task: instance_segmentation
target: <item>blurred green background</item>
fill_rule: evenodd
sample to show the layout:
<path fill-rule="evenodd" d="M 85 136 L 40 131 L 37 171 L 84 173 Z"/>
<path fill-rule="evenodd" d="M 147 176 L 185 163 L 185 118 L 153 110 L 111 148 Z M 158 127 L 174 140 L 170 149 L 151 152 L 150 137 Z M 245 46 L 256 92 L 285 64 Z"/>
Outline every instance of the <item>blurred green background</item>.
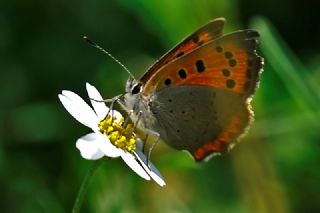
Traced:
<path fill-rule="evenodd" d="M 78 123 L 67 113 L 58 100 L 57 95 L 64 89 L 71 90 L 86 98 L 85 82 L 89 82 L 96 86 L 106 98 L 122 93 L 128 75 L 117 64 L 82 40 L 82 35 L 87 35 L 109 51 L 129 68 L 136 76 L 140 76 L 148 66 L 184 37 L 213 18 L 224 16 L 227 20 L 225 32 L 247 28 L 257 29 L 261 34 L 260 54 L 265 58 L 265 66 L 260 87 L 253 101 L 256 118 L 249 133 L 233 151 L 222 157 L 216 157 L 206 163 L 196 164 L 186 153 L 175 151 L 162 144 L 153 151 L 152 160 L 164 176 L 167 186 L 162 188 L 152 182 L 145 181 L 136 175 L 119 159 L 106 162 L 99 168 L 92 179 L 82 212 L 279 212 L 320 212 L 320 109 L 320 39 L 319 14 L 320 4 L 319 0 L 271 0 L 267 1 L 237 0 L 153 0 L 71 1 L 52 0 L 8 1 L 0 0 L 0 212 L 70 212 L 80 185 L 88 169 L 90 162 L 82 159 L 75 145 L 76 139 L 90 131 Z"/>

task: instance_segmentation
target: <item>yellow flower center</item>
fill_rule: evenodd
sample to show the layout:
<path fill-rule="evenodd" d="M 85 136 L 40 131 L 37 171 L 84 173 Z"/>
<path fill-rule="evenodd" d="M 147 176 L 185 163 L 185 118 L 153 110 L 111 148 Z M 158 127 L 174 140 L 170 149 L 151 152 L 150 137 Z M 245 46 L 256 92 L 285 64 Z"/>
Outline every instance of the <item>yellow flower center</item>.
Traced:
<path fill-rule="evenodd" d="M 117 147 L 120 148 L 125 151 L 128 152 L 132 153 L 136 148 L 136 136 L 133 132 L 133 125 L 131 124 L 127 124 L 124 128 L 122 125 L 124 121 L 123 117 L 117 120 L 110 115 L 108 115 L 105 119 L 99 122 L 98 126 L 99 128 L 101 133 L 107 136 L 112 144 Z"/>

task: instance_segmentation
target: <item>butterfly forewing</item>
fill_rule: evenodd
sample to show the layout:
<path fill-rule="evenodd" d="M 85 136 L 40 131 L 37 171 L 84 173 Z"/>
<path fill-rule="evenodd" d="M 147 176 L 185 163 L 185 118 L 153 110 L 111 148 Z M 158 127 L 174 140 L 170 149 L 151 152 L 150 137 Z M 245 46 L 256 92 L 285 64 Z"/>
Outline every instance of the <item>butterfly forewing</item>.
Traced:
<path fill-rule="evenodd" d="M 142 77 L 140 80 L 143 84 L 156 72 L 160 70 L 164 66 L 170 62 L 192 51 L 202 45 L 208 42 L 217 38 L 221 37 L 225 21 L 225 18 L 217 18 L 200 28 L 196 31 L 190 35 L 179 44 L 167 53 L 151 66 L 148 70 Z"/>
<path fill-rule="evenodd" d="M 231 90 L 236 93 L 242 94 L 246 97 L 250 96 L 254 92 L 259 80 L 259 76 L 262 66 L 262 59 L 256 54 L 258 32 L 251 30 L 245 30 L 232 33 L 207 43 L 182 57 L 181 58 L 170 63 L 157 72 L 147 81 L 143 92 L 146 93 L 166 87 L 174 85 L 200 85 Z"/>

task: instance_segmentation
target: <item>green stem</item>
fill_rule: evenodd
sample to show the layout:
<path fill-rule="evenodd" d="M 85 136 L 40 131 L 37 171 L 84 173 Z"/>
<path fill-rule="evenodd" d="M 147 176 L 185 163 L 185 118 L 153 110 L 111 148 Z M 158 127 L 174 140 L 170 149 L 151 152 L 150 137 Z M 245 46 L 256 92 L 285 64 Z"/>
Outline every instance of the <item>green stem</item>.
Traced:
<path fill-rule="evenodd" d="M 101 160 L 96 160 L 92 162 L 86 175 L 81 185 L 77 196 L 72 210 L 72 213 L 79 213 L 84 199 L 84 197 L 87 191 L 90 181 L 93 176 L 93 175 L 97 169 L 101 164 L 104 160 L 105 159 L 99 159 Z"/>

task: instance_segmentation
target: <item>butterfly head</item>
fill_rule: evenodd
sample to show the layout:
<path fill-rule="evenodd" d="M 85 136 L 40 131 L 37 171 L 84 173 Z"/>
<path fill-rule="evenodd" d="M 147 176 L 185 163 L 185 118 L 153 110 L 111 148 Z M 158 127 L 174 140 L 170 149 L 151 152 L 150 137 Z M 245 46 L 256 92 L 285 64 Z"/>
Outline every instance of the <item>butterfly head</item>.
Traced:
<path fill-rule="evenodd" d="M 143 89 L 143 84 L 139 81 L 136 80 L 132 78 L 129 78 L 126 84 L 125 102 L 126 106 L 129 110 L 133 110 L 135 112 L 139 112 L 137 111 L 141 108 L 140 105 L 141 105 L 140 100 L 141 93 Z"/>
<path fill-rule="evenodd" d="M 127 94 L 131 96 L 136 96 L 140 94 L 143 88 L 143 87 L 142 83 L 134 79 L 130 78 L 129 78 L 126 84 L 126 94 Z"/>

